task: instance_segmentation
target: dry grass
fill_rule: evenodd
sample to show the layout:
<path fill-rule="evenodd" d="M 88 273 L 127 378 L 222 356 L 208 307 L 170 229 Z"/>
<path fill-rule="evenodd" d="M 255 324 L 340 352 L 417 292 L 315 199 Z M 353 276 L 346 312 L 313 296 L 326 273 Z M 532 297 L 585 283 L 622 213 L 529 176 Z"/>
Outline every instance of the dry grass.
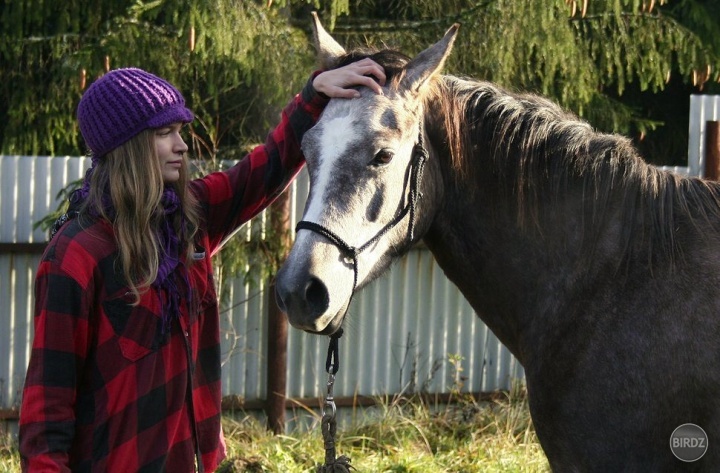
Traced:
<path fill-rule="evenodd" d="M 458 402 L 448 406 L 431 406 L 417 399 L 400 397 L 392 399 L 380 400 L 376 408 L 353 413 L 354 420 L 345 422 L 338 427 L 337 448 L 339 454 L 348 455 L 358 472 L 379 473 L 436 473 L 513 472 L 532 473 L 549 471 L 547 461 L 538 442 L 530 419 L 525 392 L 520 388 L 493 402 L 479 403 L 458 394 Z M 323 462 L 325 454 L 317 416 L 313 417 L 310 428 L 296 429 L 286 435 L 271 435 L 255 417 L 249 415 L 238 417 L 226 416 L 223 421 L 229 456 L 218 471 L 222 473 L 314 473 L 318 463 Z M 16 447 L 10 438 L 0 438 L 0 473 L 19 472 L 19 461 Z"/>
<path fill-rule="evenodd" d="M 352 464 L 359 472 L 388 473 L 414 472 L 419 473 L 455 472 L 459 473 L 484 472 L 548 472 L 549 468 L 532 426 L 524 391 L 517 389 L 500 400 L 487 403 L 477 403 L 470 399 L 460 399 L 458 403 L 437 408 L 415 399 L 397 398 L 380 402 L 378 408 L 362 415 L 364 419 L 338 428 L 338 452 L 351 458 Z M 310 430 L 283 436 L 271 436 L 252 416 L 237 420 L 225 419 L 225 430 L 228 441 L 228 459 L 223 466 L 223 472 L 243 472 L 312 473 L 324 459 L 323 442 L 318 423 Z"/>

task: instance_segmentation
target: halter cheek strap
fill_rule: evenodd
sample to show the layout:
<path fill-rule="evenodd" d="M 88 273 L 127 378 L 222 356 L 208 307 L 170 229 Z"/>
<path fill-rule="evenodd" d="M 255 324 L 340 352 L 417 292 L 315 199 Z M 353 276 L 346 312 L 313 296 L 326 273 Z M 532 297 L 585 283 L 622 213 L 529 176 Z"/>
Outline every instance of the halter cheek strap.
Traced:
<path fill-rule="evenodd" d="M 313 231 L 323 236 L 332 242 L 344 255 L 352 260 L 354 276 L 351 298 L 357 286 L 358 274 L 358 256 L 364 251 L 379 240 L 396 226 L 409 214 L 410 218 L 408 230 L 408 243 L 412 242 L 414 238 L 415 222 L 415 215 L 417 202 L 422 195 L 419 190 L 425 165 L 429 154 L 423 143 L 423 133 L 421 125 L 418 141 L 413 149 L 413 156 L 409 165 L 411 169 L 409 197 L 408 201 L 402 210 L 374 236 L 360 247 L 353 247 L 336 234 L 327 228 L 317 223 L 303 220 L 296 225 L 296 232 L 303 229 Z"/>

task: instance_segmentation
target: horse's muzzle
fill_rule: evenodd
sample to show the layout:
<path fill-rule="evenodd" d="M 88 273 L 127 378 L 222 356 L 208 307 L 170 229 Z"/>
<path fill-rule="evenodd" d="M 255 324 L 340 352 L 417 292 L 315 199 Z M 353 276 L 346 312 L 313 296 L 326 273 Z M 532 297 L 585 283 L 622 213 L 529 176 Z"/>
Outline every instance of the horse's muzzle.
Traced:
<path fill-rule="evenodd" d="M 281 310 L 287 314 L 289 322 L 296 328 L 312 333 L 331 334 L 339 329 L 341 320 L 336 323 L 333 317 L 330 321 L 326 315 L 329 305 L 329 295 L 327 287 L 318 277 L 308 276 L 304 278 L 291 278 L 281 269 L 277 278 L 275 288 L 277 304 Z"/>

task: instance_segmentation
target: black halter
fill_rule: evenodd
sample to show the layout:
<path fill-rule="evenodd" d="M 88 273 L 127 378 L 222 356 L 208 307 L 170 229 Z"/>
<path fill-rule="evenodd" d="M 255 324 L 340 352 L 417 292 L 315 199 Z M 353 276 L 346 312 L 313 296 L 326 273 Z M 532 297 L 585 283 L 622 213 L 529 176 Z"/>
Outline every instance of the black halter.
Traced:
<path fill-rule="evenodd" d="M 308 221 L 300 221 L 296 226 L 296 232 L 302 229 L 313 231 L 323 236 L 329 240 L 347 257 L 352 258 L 354 276 L 351 300 L 356 288 L 358 276 L 358 256 L 369 247 L 378 241 L 403 220 L 406 215 L 410 215 L 408 234 L 408 242 L 412 242 L 414 238 L 415 214 L 417 201 L 423 195 L 418 191 L 425 164 L 428 158 L 428 152 L 423 143 L 422 124 L 418 140 L 413 149 L 413 155 L 409 165 L 411 174 L 409 181 L 410 189 L 408 202 L 395 218 L 384 226 L 375 236 L 359 247 L 353 247 L 336 234 L 322 225 Z M 403 192 L 403 197 L 405 194 L 406 182 Z"/>

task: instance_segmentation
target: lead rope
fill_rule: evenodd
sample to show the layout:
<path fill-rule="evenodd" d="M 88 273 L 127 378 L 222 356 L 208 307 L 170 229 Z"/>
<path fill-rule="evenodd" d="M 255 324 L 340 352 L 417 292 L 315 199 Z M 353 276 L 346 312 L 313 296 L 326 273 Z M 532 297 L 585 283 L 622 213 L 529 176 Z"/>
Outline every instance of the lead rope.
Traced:
<path fill-rule="evenodd" d="M 326 366 L 326 370 L 328 374 L 327 389 L 327 393 L 324 404 L 321 428 L 324 442 L 325 454 L 325 464 L 318 466 L 317 473 L 348 473 L 354 469 L 350 464 L 350 458 L 343 455 L 337 458 L 336 447 L 336 413 L 337 409 L 334 401 L 333 388 L 336 373 L 339 369 L 339 339 L 342 335 L 343 331 L 340 329 L 330 337 L 327 355 Z"/>

